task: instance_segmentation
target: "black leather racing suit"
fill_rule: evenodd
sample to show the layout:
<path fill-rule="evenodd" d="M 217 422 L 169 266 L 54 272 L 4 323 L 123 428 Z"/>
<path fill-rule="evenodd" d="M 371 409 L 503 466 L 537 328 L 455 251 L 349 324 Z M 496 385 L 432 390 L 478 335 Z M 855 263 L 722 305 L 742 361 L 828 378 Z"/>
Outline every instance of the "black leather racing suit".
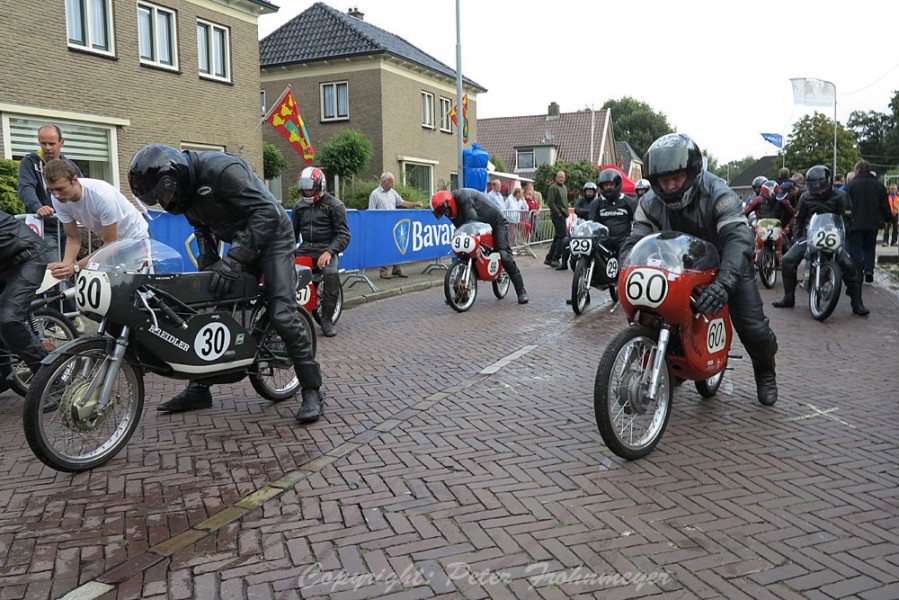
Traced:
<path fill-rule="evenodd" d="M 338 298 L 338 290 L 340 286 L 339 271 L 339 254 L 347 248 L 350 242 L 350 232 L 347 222 L 346 206 L 336 197 L 324 192 L 316 203 L 308 204 L 301 198 L 294 206 L 291 219 L 295 239 L 302 241 L 295 254 L 312 258 L 314 266 L 319 257 L 326 251 L 330 253 L 331 259 L 322 272 L 324 287 L 322 302 L 322 317 L 330 320 L 333 316 Z"/>
<path fill-rule="evenodd" d="M 0 340 L 4 357 L 0 359 L 0 380 L 4 380 L 11 374 L 11 359 L 7 353 L 12 352 L 19 356 L 34 373 L 38 369 L 46 351 L 37 341 L 27 325 L 30 304 L 43 279 L 47 264 L 47 245 L 25 223 L 0 210 Z"/>
<path fill-rule="evenodd" d="M 295 262 L 294 255 L 295 239 L 288 214 L 244 160 L 222 152 L 188 152 L 194 196 L 185 215 L 194 228 L 199 251 L 198 265 L 203 271 L 219 260 L 217 249 L 219 240 L 231 243 L 227 255 L 242 265 L 247 272 L 264 276 L 270 321 L 287 347 L 302 389 L 317 390 L 321 387 L 320 368 L 314 358 L 311 342 L 297 312 Z"/>
<path fill-rule="evenodd" d="M 589 213 L 589 220 L 598 222 L 606 226 L 609 230 L 609 240 L 603 245 L 615 252 L 619 251 L 623 243 L 631 233 L 633 220 L 636 210 L 636 201 L 621 193 L 618 198 L 611 201 L 600 195 L 590 204 Z"/>
<path fill-rule="evenodd" d="M 451 191 L 456 204 L 457 214 L 451 220 L 456 228 L 468 222 L 477 221 L 487 223 L 492 227 L 494 248 L 500 255 L 503 267 L 508 274 L 517 294 L 524 292 L 524 286 L 521 274 L 512 254 L 509 239 L 509 224 L 502 212 L 494 206 L 485 194 L 470 188 L 462 188 Z"/>
<path fill-rule="evenodd" d="M 632 230 L 619 252 L 620 262 L 625 261 L 635 243 L 643 237 L 657 231 L 680 231 L 711 242 L 720 253 L 720 267 L 716 280 L 729 290 L 729 306 L 733 326 L 752 360 L 757 381 L 760 373 L 774 374 L 777 345 L 776 337 L 765 314 L 752 267 L 754 236 L 743 215 L 740 199 L 733 193 L 723 180 L 704 170 L 692 188 L 692 198 L 683 209 L 671 209 L 651 190 L 640 199 L 635 215 Z"/>

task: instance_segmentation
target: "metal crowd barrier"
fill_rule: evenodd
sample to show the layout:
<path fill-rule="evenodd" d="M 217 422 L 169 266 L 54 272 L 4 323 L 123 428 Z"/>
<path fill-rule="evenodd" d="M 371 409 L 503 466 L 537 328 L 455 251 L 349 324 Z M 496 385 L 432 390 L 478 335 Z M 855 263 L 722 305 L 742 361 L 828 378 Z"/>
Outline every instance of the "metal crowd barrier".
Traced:
<path fill-rule="evenodd" d="M 555 233 L 551 222 L 549 209 L 544 208 L 537 210 L 521 211 L 511 210 L 503 211 L 510 225 L 510 243 L 513 253 L 518 256 L 527 255 L 536 258 L 532 245 L 551 242 Z"/>

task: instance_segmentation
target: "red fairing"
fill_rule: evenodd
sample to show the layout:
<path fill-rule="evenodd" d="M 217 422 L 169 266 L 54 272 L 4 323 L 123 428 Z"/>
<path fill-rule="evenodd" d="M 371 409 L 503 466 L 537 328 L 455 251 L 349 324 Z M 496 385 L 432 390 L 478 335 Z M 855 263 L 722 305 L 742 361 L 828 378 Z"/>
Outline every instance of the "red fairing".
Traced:
<path fill-rule="evenodd" d="M 303 305 L 304 308 L 311 313 L 313 313 L 318 303 L 318 294 L 316 286 L 310 282 L 307 287 L 308 295 L 308 300 Z M 295 256 L 295 264 L 297 265 L 309 267 L 310 269 L 314 269 L 315 265 L 312 258 L 307 256 Z"/>

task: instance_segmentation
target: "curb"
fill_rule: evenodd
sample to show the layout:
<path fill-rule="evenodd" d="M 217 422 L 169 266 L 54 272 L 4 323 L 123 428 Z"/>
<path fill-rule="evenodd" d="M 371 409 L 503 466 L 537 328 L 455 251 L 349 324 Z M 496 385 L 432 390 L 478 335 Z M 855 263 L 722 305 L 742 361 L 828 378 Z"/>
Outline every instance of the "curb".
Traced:
<path fill-rule="evenodd" d="M 344 299 L 343 308 L 351 308 L 358 305 L 383 299 L 397 296 L 412 292 L 426 290 L 443 284 L 443 279 L 420 282 L 398 287 Z"/>

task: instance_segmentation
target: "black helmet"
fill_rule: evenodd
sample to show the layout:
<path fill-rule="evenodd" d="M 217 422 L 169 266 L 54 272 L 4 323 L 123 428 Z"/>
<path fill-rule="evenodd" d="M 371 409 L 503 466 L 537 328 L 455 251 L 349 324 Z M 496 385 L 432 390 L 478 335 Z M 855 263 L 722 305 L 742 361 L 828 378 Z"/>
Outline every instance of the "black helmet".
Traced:
<path fill-rule="evenodd" d="M 595 198 L 597 194 L 597 185 L 591 181 L 587 181 L 583 187 L 583 191 L 584 197 L 589 198 Z M 588 190 L 592 190 L 593 194 L 588 196 L 587 192 Z"/>
<path fill-rule="evenodd" d="M 697 192 L 697 185 L 701 180 L 703 165 L 702 154 L 697 144 L 685 134 L 672 133 L 661 137 L 652 143 L 644 156 L 644 167 L 653 192 L 672 209 L 682 209 L 690 203 Z M 686 179 L 679 189 L 667 192 L 663 191 L 659 181 L 661 177 L 674 174 L 680 171 L 685 171 Z"/>
<path fill-rule="evenodd" d="M 182 152 L 166 145 L 148 145 L 138 151 L 131 160 L 128 177 L 132 193 L 143 203 L 147 205 L 159 204 L 165 211 L 174 214 L 181 214 L 188 210 L 192 184 L 188 157 Z"/>
<path fill-rule="evenodd" d="M 806 188 L 812 195 L 819 196 L 824 194 L 832 189 L 832 174 L 830 169 L 823 165 L 815 165 L 808 170 L 806 174 Z"/>
<path fill-rule="evenodd" d="M 756 176 L 753 180 L 751 185 L 756 195 L 760 195 L 761 187 L 763 185 L 766 183 L 767 179 L 765 176 Z"/>
<path fill-rule="evenodd" d="M 621 194 L 622 184 L 622 179 L 621 174 L 615 169 L 610 168 L 602 170 L 598 178 L 598 182 L 601 195 L 608 200 L 617 200 Z M 603 185 L 606 183 L 612 183 L 613 187 L 607 188 Z"/>

